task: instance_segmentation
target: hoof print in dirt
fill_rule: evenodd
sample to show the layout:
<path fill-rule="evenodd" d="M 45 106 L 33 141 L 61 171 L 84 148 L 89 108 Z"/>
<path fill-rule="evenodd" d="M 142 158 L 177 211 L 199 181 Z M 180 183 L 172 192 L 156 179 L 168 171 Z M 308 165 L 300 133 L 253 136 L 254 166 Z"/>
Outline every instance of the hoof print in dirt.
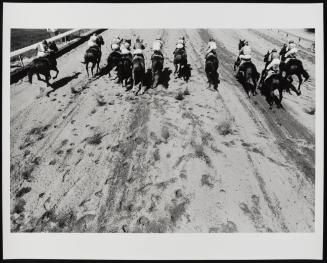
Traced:
<path fill-rule="evenodd" d="M 50 125 L 44 125 L 46 126 L 36 127 L 31 129 L 27 134 L 23 144 L 21 146 L 20 144 L 20 149 L 23 149 L 32 145 L 38 141 L 42 140 L 45 136 L 45 132 L 49 129 Z"/>
<path fill-rule="evenodd" d="M 104 99 L 102 95 L 101 96 L 97 96 L 97 98 L 96 98 L 98 106 L 103 106 L 107 103 Z"/>
<path fill-rule="evenodd" d="M 213 179 L 210 175 L 206 174 L 202 175 L 201 181 L 201 185 L 204 186 L 208 186 L 209 188 L 213 188 L 214 186 Z"/>
<path fill-rule="evenodd" d="M 161 133 L 162 138 L 166 141 L 164 142 L 167 143 L 169 136 L 170 136 L 169 131 L 167 127 L 163 127 Z"/>
<path fill-rule="evenodd" d="M 226 223 L 223 223 L 217 226 L 218 227 L 213 227 L 209 228 L 209 233 L 231 233 L 238 232 L 238 231 L 237 227 L 235 223 L 231 221 L 227 221 Z"/>
<path fill-rule="evenodd" d="M 232 120 L 226 120 L 222 122 L 218 125 L 216 127 L 217 130 L 220 135 L 225 136 L 231 134 L 233 134 L 232 124 Z"/>
<path fill-rule="evenodd" d="M 179 91 L 177 95 L 175 97 L 176 100 L 184 100 L 184 93 L 181 91 Z"/>
<path fill-rule="evenodd" d="M 98 145 L 102 142 L 102 138 L 107 135 L 100 132 L 97 133 L 96 133 L 92 136 L 88 137 L 84 139 L 88 144 L 94 145 Z"/>
<path fill-rule="evenodd" d="M 23 196 L 31 191 L 31 187 L 25 187 L 21 189 L 17 192 L 16 197 L 19 198 Z"/>
<path fill-rule="evenodd" d="M 189 88 L 186 88 L 183 93 L 183 94 L 187 96 L 188 95 L 190 95 L 190 93 L 188 89 Z"/>

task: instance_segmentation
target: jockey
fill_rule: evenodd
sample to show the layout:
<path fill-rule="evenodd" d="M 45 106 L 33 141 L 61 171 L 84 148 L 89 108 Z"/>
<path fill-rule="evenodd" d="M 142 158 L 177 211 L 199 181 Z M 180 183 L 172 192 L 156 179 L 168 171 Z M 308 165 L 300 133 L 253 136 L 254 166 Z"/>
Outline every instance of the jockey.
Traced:
<path fill-rule="evenodd" d="M 298 52 L 298 48 L 297 50 L 296 45 L 293 40 L 290 40 L 289 43 L 289 45 L 287 49 L 287 52 L 284 57 L 285 57 L 285 64 L 289 59 L 293 58 L 296 58 L 296 53 Z"/>
<path fill-rule="evenodd" d="M 185 50 L 185 46 L 186 42 L 185 41 L 185 37 L 183 36 L 181 36 L 178 40 L 176 44 L 176 48 L 173 53 L 174 54 L 178 51 L 176 50 L 180 50 L 179 49 L 184 51 L 184 55 L 186 55 Z"/>
<path fill-rule="evenodd" d="M 126 57 L 130 57 L 130 59 L 132 55 L 130 50 L 130 46 L 129 42 L 125 39 L 124 38 L 121 42 L 120 47 L 121 54 Z"/>
<path fill-rule="evenodd" d="M 114 51 L 119 51 L 120 46 L 119 45 L 121 42 L 122 41 L 118 35 L 113 39 L 111 46 L 111 49 Z"/>
<path fill-rule="evenodd" d="M 265 79 L 267 79 L 273 74 L 278 72 L 279 70 L 279 66 L 281 62 L 278 55 L 277 50 L 278 49 L 274 48 L 269 56 L 269 60 L 270 62 L 268 66 L 266 68 L 266 72 L 267 74 Z"/>
<path fill-rule="evenodd" d="M 155 54 L 156 53 L 160 55 L 163 56 L 162 51 L 163 43 L 160 36 L 158 36 L 153 43 L 152 48 Z"/>
<path fill-rule="evenodd" d="M 48 45 L 47 41 L 45 40 L 44 40 L 40 43 L 39 44 L 36 49 L 37 49 L 37 55 L 38 59 L 40 57 L 44 57 L 48 55 L 49 54 Z"/>
<path fill-rule="evenodd" d="M 96 41 L 97 41 L 97 35 L 95 32 L 90 38 L 88 42 L 88 46 L 90 47 L 94 47 L 94 46 L 98 47 L 98 45 Z"/>
<path fill-rule="evenodd" d="M 214 39 L 212 37 L 209 39 L 208 46 L 206 52 L 206 59 L 207 57 L 210 53 L 215 55 L 216 56 L 217 56 L 216 49 L 217 49 L 217 45 Z"/>
<path fill-rule="evenodd" d="M 144 59 L 143 51 L 145 48 L 145 47 L 142 40 L 141 41 L 140 37 L 137 37 L 136 41 L 133 47 L 134 51 L 133 49 L 133 55 L 135 56 L 139 55 L 140 56 Z"/>
<path fill-rule="evenodd" d="M 234 64 L 234 71 L 236 70 L 236 66 L 240 66 L 241 65 L 243 61 L 251 61 L 251 47 L 249 45 L 248 41 L 244 40 L 244 46 L 240 49 L 239 54 L 235 63 Z"/>
<path fill-rule="evenodd" d="M 248 41 L 245 41 L 244 45 L 241 49 L 239 53 L 239 57 L 241 64 L 242 62 L 243 61 L 251 61 L 251 47 L 249 45 Z"/>

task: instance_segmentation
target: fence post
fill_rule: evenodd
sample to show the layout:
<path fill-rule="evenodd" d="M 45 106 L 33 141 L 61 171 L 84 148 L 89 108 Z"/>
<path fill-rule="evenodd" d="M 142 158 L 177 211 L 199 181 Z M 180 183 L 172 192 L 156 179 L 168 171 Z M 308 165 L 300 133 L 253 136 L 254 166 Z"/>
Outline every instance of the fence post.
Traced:
<path fill-rule="evenodd" d="M 22 67 L 24 67 L 24 65 L 23 61 L 21 57 L 21 55 L 19 55 L 19 57 Z"/>

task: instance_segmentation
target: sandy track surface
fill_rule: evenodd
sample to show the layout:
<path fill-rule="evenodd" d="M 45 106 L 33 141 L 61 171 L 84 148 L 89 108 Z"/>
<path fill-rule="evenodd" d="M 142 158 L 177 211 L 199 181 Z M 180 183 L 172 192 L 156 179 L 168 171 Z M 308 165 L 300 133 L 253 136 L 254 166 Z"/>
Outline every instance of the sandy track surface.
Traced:
<path fill-rule="evenodd" d="M 105 67 L 111 40 L 118 32 L 123 37 L 140 35 L 148 45 L 145 54 L 148 69 L 150 65 L 150 44 L 158 33 L 164 38 L 165 71 L 169 85 L 160 85 L 155 89 L 148 90 L 144 95 L 135 97 L 106 76 L 88 79 L 81 60 L 87 47 L 86 43 L 58 59 L 59 76 L 54 85 L 55 89 L 47 88 L 46 95 L 39 97 L 39 87 L 45 87 L 44 83 L 36 81 L 36 76 L 32 85 L 25 80 L 11 86 L 11 231 L 91 232 L 314 232 L 315 168 L 315 134 L 314 130 L 315 90 L 314 54 L 301 48 L 300 57 L 312 78 L 302 86 L 302 96 L 285 94 L 283 103 L 284 109 L 269 110 L 268 104 L 260 95 L 248 99 L 243 89 L 233 75 L 233 63 L 236 57 L 238 38 L 248 38 L 254 50 L 254 61 L 259 71 L 263 68 L 263 54 L 276 45 L 280 47 L 283 40 L 269 31 L 259 30 L 112 30 L 102 33 L 105 43 L 101 65 Z M 210 35 L 218 41 L 219 70 L 221 81 L 217 91 L 208 88 L 204 71 L 204 50 Z M 180 34 L 186 35 L 188 59 L 192 68 L 190 81 L 186 82 L 173 76 L 172 55 L 176 41 Z M 180 91 L 185 93 L 183 100 L 176 100 L 175 96 Z"/>

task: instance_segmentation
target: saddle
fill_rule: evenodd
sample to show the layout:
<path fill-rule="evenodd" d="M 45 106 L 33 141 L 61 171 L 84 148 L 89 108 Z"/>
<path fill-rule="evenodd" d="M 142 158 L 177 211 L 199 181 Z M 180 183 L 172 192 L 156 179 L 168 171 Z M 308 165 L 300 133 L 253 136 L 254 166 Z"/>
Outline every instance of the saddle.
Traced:
<path fill-rule="evenodd" d="M 164 58 L 162 53 L 157 51 L 154 51 L 154 52 L 151 57 L 152 60 L 154 58 L 157 57 L 161 59 L 165 59 Z"/>
<path fill-rule="evenodd" d="M 144 57 L 143 54 L 134 54 L 133 57 L 133 61 L 136 59 L 140 58 L 141 59 L 144 61 Z"/>
<path fill-rule="evenodd" d="M 212 52 L 210 52 L 206 55 L 205 59 L 207 59 L 211 57 L 213 58 L 217 58 L 217 55 Z"/>
<path fill-rule="evenodd" d="M 55 58 L 53 56 L 49 55 L 48 55 L 44 57 L 41 57 L 34 59 L 35 62 L 40 61 L 45 61 L 51 66 L 49 67 L 53 67 L 57 66 L 57 62 Z"/>
<path fill-rule="evenodd" d="M 91 46 L 93 47 L 89 47 L 87 51 L 91 51 L 92 50 L 97 52 L 101 52 L 101 50 L 99 46 Z"/>
<path fill-rule="evenodd" d="M 132 56 L 129 52 L 129 54 L 122 54 L 121 56 L 121 60 L 130 60 L 128 61 L 132 62 Z"/>
<path fill-rule="evenodd" d="M 240 66 L 246 62 L 251 62 L 251 58 L 245 59 L 244 57 L 242 60 L 241 58 L 240 65 Z"/>

